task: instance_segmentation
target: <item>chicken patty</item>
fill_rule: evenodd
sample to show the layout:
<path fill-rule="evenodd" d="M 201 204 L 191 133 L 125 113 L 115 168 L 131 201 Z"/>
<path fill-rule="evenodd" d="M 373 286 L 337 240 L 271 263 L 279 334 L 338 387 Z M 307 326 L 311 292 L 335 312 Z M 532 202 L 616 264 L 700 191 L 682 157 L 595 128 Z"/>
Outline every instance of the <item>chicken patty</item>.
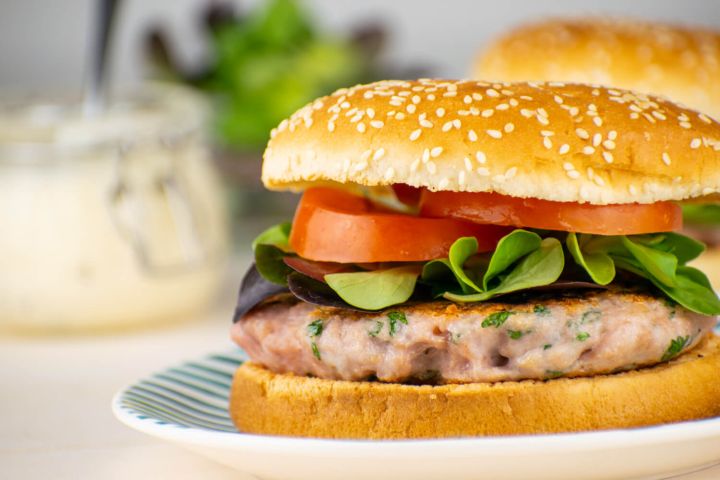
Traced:
<path fill-rule="evenodd" d="M 646 293 L 595 290 L 572 294 L 537 297 L 526 303 L 494 302 L 461 304 L 439 301 L 406 305 L 376 313 L 367 313 L 317 306 L 291 299 L 263 305 L 250 312 L 232 327 L 232 338 L 256 362 L 275 372 L 314 376 L 326 379 L 426 383 L 460 383 L 553 378 L 561 376 L 583 376 L 628 370 L 669 360 L 694 346 L 712 330 L 716 318 L 694 313 L 665 299 Z"/>

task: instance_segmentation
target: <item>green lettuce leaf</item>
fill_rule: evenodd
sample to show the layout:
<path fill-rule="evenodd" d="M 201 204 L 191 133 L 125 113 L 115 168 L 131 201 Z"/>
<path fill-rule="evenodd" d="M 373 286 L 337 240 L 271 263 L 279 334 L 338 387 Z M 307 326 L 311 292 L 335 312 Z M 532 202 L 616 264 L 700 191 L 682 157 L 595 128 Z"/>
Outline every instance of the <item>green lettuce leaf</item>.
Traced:
<path fill-rule="evenodd" d="M 488 290 L 490 287 L 490 282 L 501 274 L 522 257 L 540 248 L 542 240 L 538 234 L 521 229 L 517 229 L 512 232 L 501 239 L 498 243 L 483 278 L 483 290 Z"/>
<path fill-rule="evenodd" d="M 580 235 L 580 239 L 574 232 L 570 232 L 566 239 L 566 245 L 572 257 L 579 266 L 583 267 L 594 282 L 600 285 L 607 285 L 615 278 L 615 265 L 611 257 L 606 253 L 600 250 L 583 251 L 583 247 L 587 245 L 591 237 L 587 235 Z"/>
<path fill-rule="evenodd" d="M 291 224 L 287 222 L 270 227 L 257 236 L 252 243 L 252 247 L 254 251 L 256 268 L 261 275 L 270 282 L 282 285 L 287 285 L 286 276 L 293 270 L 285 264 L 283 260 L 288 253 L 292 251 L 289 245 L 289 237 Z"/>
<path fill-rule="evenodd" d="M 450 300 L 460 302 L 472 302 L 488 300 L 498 295 L 553 283 L 558 279 L 564 268 L 564 257 L 561 243 L 556 238 L 546 238 L 541 241 L 539 248 L 533 251 L 520 260 L 515 266 L 498 276 L 501 280 L 498 285 L 491 289 L 477 294 L 461 295 L 448 292 L 443 296 Z"/>
<path fill-rule="evenodd" d="M 367 310 L 378 310 L 407 301 L 413 293 L 421 269 L 420 265 L 409 265 L 389 269 L 363 272 L 341 273 L 324 275 L 326 282 L 344 301 L 353 306 Z"/>
<path fill-rule="evenodd" d="M 255 250 L 257 246 L 262 244 L 267 245 L 272 245 L 284 251 L 288 252 L 293 251 L 289 245 L 289 238 L 291 226 L 291 222 L 285 222 L 280 224 L 272 226 L 261 233 L 252 241 L 252 249 Z"/>
<path fill-rule="evenodd" d="M 678 266 L 678 259 L 672 254 L 632 240 L 625 236 L 621 236 L 621 241 L 630 253 L 654 279 L 666 286 L 672 287 L 676 287 L 676 270 Z"/>

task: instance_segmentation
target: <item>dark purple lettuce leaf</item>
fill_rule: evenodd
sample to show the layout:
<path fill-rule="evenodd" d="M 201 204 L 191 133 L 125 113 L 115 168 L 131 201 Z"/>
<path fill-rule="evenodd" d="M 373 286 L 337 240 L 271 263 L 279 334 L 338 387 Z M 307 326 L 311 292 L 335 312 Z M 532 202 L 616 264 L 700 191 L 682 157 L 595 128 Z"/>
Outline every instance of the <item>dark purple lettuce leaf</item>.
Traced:
<path fill-rule="evenodd" d="M 263 278 L 257 269 L 255 264 L 253 263 L 246 273 L 241 283 L 236 307 L 233 318 L 233 324 L 241 319 L 244 315 L 261 302 L 272 296 L 288 292 L 288 287 L 273 283 Z"/>

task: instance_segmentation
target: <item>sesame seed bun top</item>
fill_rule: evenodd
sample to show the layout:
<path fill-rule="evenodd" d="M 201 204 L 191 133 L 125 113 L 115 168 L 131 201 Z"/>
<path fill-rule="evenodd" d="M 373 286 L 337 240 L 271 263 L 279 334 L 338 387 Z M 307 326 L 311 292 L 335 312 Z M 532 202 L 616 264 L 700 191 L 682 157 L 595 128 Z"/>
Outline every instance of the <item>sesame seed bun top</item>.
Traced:
<path fill-rule="evenodd" d="M 623 90 L 576 84 L 546 83 L 493 83 L 474 81 L 420 80 L 416 81 L 384 81 L 340 90 L 300 109 L 274 129 L 264 156 L 262 179 L 267 188 L 298 190 L 317 184 L 347 184 L 381 186 L 402 183 L 437 191 L 497 192 L 518 197 L 597 204 L 642 203 L 682 199 L 720 192 L 720 124 L 703 114 L 681 107 L 666 100 Z"/>
<path fill-rule="evenodd" d="M 505 34 L 489 46 L 478 58 L 473 69 L 472 76 L 478 78 L 497 78 L 505 80 L 538 80 L 596 83 L 663 95 L 701 111 L 715 118 L 720 118 L 720 32 L 696 27 L 691 28 L 623 19 L 590 17 L 582 19 L 555 19 L 524 25 Z"/>

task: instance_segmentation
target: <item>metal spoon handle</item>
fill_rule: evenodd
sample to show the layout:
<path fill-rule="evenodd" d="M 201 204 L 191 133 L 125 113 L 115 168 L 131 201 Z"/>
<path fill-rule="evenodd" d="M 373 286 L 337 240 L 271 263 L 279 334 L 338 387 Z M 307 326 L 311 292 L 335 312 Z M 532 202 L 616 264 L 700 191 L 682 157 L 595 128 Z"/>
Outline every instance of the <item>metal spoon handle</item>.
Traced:
<path fill-rule="evenodd" d="M 85 115 L 91 116 L 102 110 L 106 101 L 108 52 L 113 30 L 115 14 L 120 0 L 95 0 L 95 18 L 91 30 L 88 52 L 88 64 L 86 68 L 86 80 L 84 94 L 84 109 Z"/>

